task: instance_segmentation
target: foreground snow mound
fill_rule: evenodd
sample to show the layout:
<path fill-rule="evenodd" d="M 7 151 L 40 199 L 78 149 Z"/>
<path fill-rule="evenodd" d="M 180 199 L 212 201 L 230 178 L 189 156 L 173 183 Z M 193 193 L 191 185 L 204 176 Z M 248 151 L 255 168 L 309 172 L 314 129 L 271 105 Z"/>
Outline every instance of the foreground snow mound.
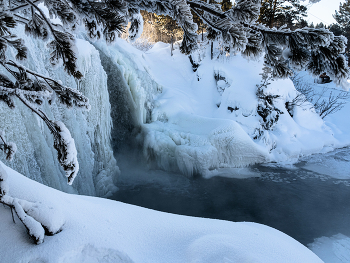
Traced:
<path fill-rule="evenodd" d="M 12 222 L 11 211 L 6 207 L 0 205 L 0 241 L 1 245 L 0 256 L 2 262 L 114 262 L 137 262 L 144 263 L 165 262 L 169 263 L 176 262 L 270 262 L 322 262 L 315 254 L 295 240 L 279 231 L 263 225 L 252 223 L 236 223 L 225 221 L 182 216 L 159 212 L 105 199 L 83 196 L 70 195 L 50 188 L 33 181 L 4 166 L 9 176 L 10 195 L 34 202 L 39 202 L 46 206 L 58 209 L 63 213 L 65 220 L 63 231 L 51 237 L 46 237 L 44 243 L 38 246 L 32 244 L 28 237 L 22 224 Z"/>
<path fill-rule="evenodd" d="M 188 176 L 192 176 L 193 174 L 208 175 L 214 168 L 231 166 L 238 167 L 242 167 L 251 164 L 264 162 L 268 160 L 268 152 L 262 147 L 256 144 L 236 122 L 227 120 L 208 118 L 187 114 L 179 113 L 166 123 L 157 121 L 144 126 L 145 137 L 144 142 L 144 155 L 151 161 L 156 162 L 158 166 L 165 170 L 175 171 L 179 171 Z"/>

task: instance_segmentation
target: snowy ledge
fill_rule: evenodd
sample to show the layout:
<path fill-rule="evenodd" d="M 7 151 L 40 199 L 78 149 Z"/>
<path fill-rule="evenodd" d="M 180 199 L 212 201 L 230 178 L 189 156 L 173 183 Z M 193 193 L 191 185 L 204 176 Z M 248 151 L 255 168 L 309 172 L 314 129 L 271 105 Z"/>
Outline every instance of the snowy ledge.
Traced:
<path fill-rule="evenodd" d="M 50 237 L 46 237 L 44 243 L 40 245 L 34 245 L 28 237 L 22 224 L 12 222 L 11 211 L 6 207 L 0 205 L 0 241 L 1 245 L 0 256 L 2 262 L 138 262 L 142 263 L 167 262 L 270 262 L 322 262 L 314 253 L 292 238 L 281 232 L 274 229 L 260 224 L 244 222 L 240 223 L 209 219 L 189 217 L 159 212 L 139 207 L 105 199 L 67 194 L 35 182 L 27 178 L 7 167 L 0 162 L 8 174 L 10 187 L 12 196 L 35 202 L 40 202 L 54 209 L 60 209 L 65 221 L 62 232 Z"/>

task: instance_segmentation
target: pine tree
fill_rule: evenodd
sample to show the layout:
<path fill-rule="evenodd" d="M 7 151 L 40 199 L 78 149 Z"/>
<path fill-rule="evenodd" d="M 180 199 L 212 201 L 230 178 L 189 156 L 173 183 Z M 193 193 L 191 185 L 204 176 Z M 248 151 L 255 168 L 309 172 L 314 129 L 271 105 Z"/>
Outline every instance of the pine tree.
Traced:
<path fill-rule="evenodd" d="M 171 47 L 171 56 L 173 56 L 173 47 L 174 39 L 178 39 L 179 38 L 183 35 L 183 31 L 182 28 L 177 25 L 176 21 L 171 18 L 172 17 L 161 15 L 155 15 L 155 25 L 161 32 L 166 34 L 166 35 L 170 36 L 171 40 L 170 39 Z"/>
<path fill-rule="evenodd" d="M 315 27 L 317 29 L 326 28 L 326 26 L 321 22 L 319 23 L 317 23 Z"/>
<path fill-rule="evenodd" d="M 293 70 L 305 69 L 315 75 L 325 72 L 339 85 L 350 75 L 347 63 L 343 55 L 346 47 L 346 37 L 336 36 L 326 29 L 303 28 L 294 31 L 284 28 L 270 28 L 257 23 L 260 13 L 261 0 L 237 0 L 232 8 L 225 10 L 220 4 L 194 0 L 144 0 L 140 1 L 128 0 L 8 0 L 0 2 L 0 65 L 12 75 L 12 79 L 0 74 L 0 100 L 10 108 L 15 108 L 16 97 L 43 120 L 54 136 L 54 147 L 57 151 L 57 156 L 68 178 L 68 184 L 72 183 L 79 169 L 74 142 L 63 123 L 49 119 L 39 106 L 45 101 L 50 102 L 56 98 L 58 102 L 68 107 L 89 108 L 88 99 L 78 91 L 65 86 L 60 82 L 26 68 L 19 63 L 27 57 L 27 48 L 22 40 L 10 31 L 19 23 L 24 24 L 26 34 L 46 42 L 51 51 L 49 60 L 53 67 L 63 66 L 66 72 L 78 79 L 82 76 L 77 67 L 77 59 L 75 42 L 73 32 L 84 26 L 87 37 L 93 40 L 102 38 L 108 43 L 115 41 L 130 21 L 129 34 L 134 41 L 140 34 L 143 26 L 140 9 L 159 15 L 169 15 L 184 32 L 180 49 L 185 54 L 189 54 L 198 48 L 197 39 L 197 25 L 193 20 L 192 11 L 207 25 L 210 36 L 219 40 L 232 50 L 241 53 L 246 57 L 257 57 L 264 54 L 265 66 L 269 66 L 273 78 L 285 78 L 290 76 Z M 60 231 L 60 227 L 54 228 L 36 216 L 39 211 L 33 212 L 38 205 L 11 197 L 8 190 L 6 171 L 0 166 L 0 202 L 12 208 L 26 227 L 30 236 L 38 243 L 43 242 L 45 233 L 52 234 Z M 0 132 L 0 149 L 4 151 L 11 159 L 16 149 L 15 144 L 7 142 L 4 135 Z M 50 14 L 61 20 L 62 25 L 53 24 L 37 5 L 42 2 L 48 9 Z M 16 53 L 16 61 L 9 60 L 6 54 L 6 49 L 14 49 Z M 270 109 L 273 105 L 264 107 Z M 274 25 L 273 21 L 268 25 Z"/>
<path fill-rule="evenodd" d="M 335 15 L 333 15 L 334 19 L 336 20 L 340 30 L 341 30 L 341 35 L 345 36 L 348 40 L 346 48 L 346 52 L 348 59 L 348 63 L 350 63 L 350 0 L 346 0 L 344 3 L 340 3 L 339 10 L 340 11 L 335 11 Z M 333 27 L 329 29 L 336 34 L 338 34 L 337 29 Z"/>
<path fill-rule="evenodd" d="M 294 28 L 296 24 L 300 23 L 303 18 L 307 16 L 306 13 L 307 9 L 306 6 L 302 5 L 299 0 L 261 0 L 261 6 L 259 18 L 259 22 L 264 24 L 270 27 L 270 28 L 275 27 L 280 27 L 286 24 L 288 28 Z"/>
<path fill-rule="evenodd" d="M 221 9 L 224 13 L 225 12 L 232 8 L 233 6 L 231 1 L 229 0 L 221 0 L 223 1 L 218 4 L 221 4 Z"/>

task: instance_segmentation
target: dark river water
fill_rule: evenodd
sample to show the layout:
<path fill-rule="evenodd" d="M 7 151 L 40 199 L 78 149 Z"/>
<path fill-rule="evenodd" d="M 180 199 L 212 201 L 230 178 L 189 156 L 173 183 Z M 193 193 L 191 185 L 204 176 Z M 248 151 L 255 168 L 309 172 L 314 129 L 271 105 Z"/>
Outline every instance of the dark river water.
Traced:
<path fill-rule="evenodd" d="M 118 184 L 119 190 L 111 199 L 152 209 L 177 214 L 234 221 L 247 221 L 261 223 L 277 229 L 289 235 L 305 245 L 313 242 L 315 238 L 323 236 L 329 237 L 339 233 L 350 237 L 350 149 L 345 148 L 326 154 L 314 155 L 295 164 L 282 167 L 274 165 L 257 165 L 242 169 L 224 169 L 219 171 L 220 176 L 216 176 L 209 179 L 201 178 L 187 178 L 179 174 L 170 173 L 154 170 L 146 170 L 135 168 L 135 165 L 120 165 L 122 173 Z M 245 179 L 238 179 L 234 177 L 242 177 Z"/>

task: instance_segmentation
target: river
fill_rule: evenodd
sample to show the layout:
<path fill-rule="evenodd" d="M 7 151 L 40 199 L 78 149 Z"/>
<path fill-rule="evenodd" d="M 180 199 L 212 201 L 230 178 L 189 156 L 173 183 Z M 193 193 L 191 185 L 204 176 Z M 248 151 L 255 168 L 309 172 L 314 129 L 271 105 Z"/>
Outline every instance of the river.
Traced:
<path fill-rule="evenodd" d="M 344 148 L 325 154 L 319 154 L 304 158 L 292 165 L 279 165 L 273 164 L 257 165 L 241 169 L 223 169 L 218 171 L 218 175 L 209 179 L 201 178 L 187 178 L 179 174 L 171 173 L 155 170 L 145 170 L 134 165 L 120 165 L 122 173 L 118 183 L 119 190 L 111 199 L 160 211 L 191 216 L 220 219 L 232 221 L 246 221 L 264 224 L 279 230 L 294 238 L 305 245 L 312 243 L 315 238 L 324 236 L 328 237 L 340 233 L 350 237 L 350 148 Z"/>

